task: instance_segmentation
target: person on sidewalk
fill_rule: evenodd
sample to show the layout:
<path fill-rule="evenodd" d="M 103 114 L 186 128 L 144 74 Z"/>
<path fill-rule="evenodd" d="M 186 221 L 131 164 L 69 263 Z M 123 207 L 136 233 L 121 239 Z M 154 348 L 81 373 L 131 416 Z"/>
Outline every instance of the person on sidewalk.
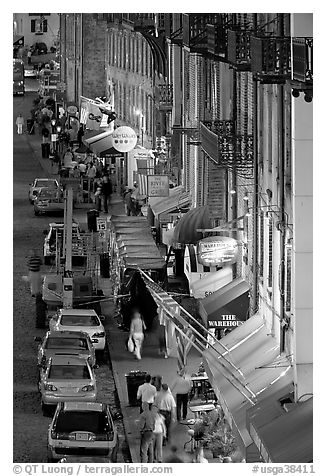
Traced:
<path fill-rule="evenodd" d="M 16 119 L 17 133 L 19 135 L 21 135 L 23 133 L 24 119 L 21 113 L 20 112 Z"/>
<path fill-rule="evenodd" d="M 134 203 L 131 197 L 132 190 L 129 187 L 124 194 L 124 198 L 126 215 L 129 216 L 135 216 L 135 212 Z"/>
<path fill-rule="evenodd" d="M 31 63 L 32 56 L 32 52 L 31 48 L 30 48 L 27 53 L 28 65 L 32 64 Z"/>
<path fill-rule="evenodd" d="M 143 411 L 140 417 L 139 424 L 141 440 L 140 443 L 140 457 L 142 463 L 153 463 L 154 458 L 153 449 L 153 439 L 154 435 L 153 432 L 155 428 L 155 420 L 156 418 L 154 413 L 149 407 L 148 402 L 143 402 L 142 405 Z"/>
<path fill-rule="evenodd" d="M 166 428 L 164 416 L 158 412 L 157 406 L 153 405 L 152 410 L 155 416 L 155 425 L 153 433 L 153 442 L 154 458 L 154 462 L 162 463 L 162 453 L 163 441 L 166 436 Z"/>
<path fill-rule="evenodd" d="M 182 419 L 185 420 L 187 416 L 188 404 L 188 397 L 191 387 L 191 382 L 186 373 L 184 369 L 177 372 L 177 377 L 171 388 L 171 389 L 176 395 L 177 417 L 178 423 L 181 419 L 181 409 L 182 411 Z"/>
<path fill-rule="evenodd" d="M 162 387 L 162 391 L 161 398 L 159 398 L 158 404 L 159 412 L 163 415 L 165 419 L 166 433 L 166 441 L 169 442 L 170 434 L 171 424 L 175 419 L 175 414 L 176 404 L 173 396 L 167 384 L 163 382 Z"/>
<path fill-rule="evenodd" d="M 106 213 L 108 213 L 108 204 L 110 204 L 111 200 L 112 188 L 112 184 L 108 176 L 104 176 L 103 179 L 102 188 L 102 192 L 104 211 Z"/>
<path fill-rule="evenodd" d="M 144 330 L 146 330 L 146 326 L 138 309 L 134 309 L 131 322 L 130 329 L 130 337 L 134 339 L 135 345 L 135 356 L 139 361 L 141 358 L 141 351 L 142 345 L 144 338 Z"/>
<path fill-rule="evenodd" d="M 32 297 L 33 297 L 37 296 L 35 295 L 41 292 L 41 278 L 40 271 L 42 263 L 42 261 L 37 252 L 34 248 L 32 251 L 31 249 L 30 255 L 28 259 L 29 281 L 30 285 L 30 290 Z"/>
<path fill-rule="evenodd" d="M 101 211 L 102 197 L 102 189 L 100 185 L 99 185 L 96 190 L 94 195 L 95 201 L 95 206 L 97 211 L 99 212 Z"/>
<path fill-rule="evenodd" d="M 151 375 L 147 374 L 145 378 L 145 383 L 139 386 L 137 392 L 137 399 L 141 401 L 141 405 L 140 410 L 142 413 L 143 407 L 143 403 L 147 403 L 151 409 L 151 407 L 155 400 L 157 393 L 157 391 L 155 387 L 150 383 L 151 381 Z"/>

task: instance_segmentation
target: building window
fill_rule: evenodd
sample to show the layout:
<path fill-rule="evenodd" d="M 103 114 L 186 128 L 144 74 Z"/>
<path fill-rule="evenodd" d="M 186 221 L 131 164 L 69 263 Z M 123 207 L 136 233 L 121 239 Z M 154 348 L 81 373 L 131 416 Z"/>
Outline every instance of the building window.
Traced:
<path fill-rule="evenodd" d="M 259 276 L 263 278 L 264 272 L 264 224 L 265 226 L 264 212 L 260 212 L 260 241 L 259 246 L 260 244 L 259 253 Z"/>
<path fill-rule="evenodd" d="M 287 245 L 286 249 L 286 253 L 285 274 L 285 311 L 290 313 L 291 309 L 291 290 L 292 268 L 292 247 Z"/>
<path fill-rule="evenodd" d="M 273 283 L 273 224 L 272 219 L 269 219 L 268 226 L 268 288 L 272 289 Z"/>
<path fill-rule="evenodd" d="M 40 19 L 32 19 L 31 22 L 31 32 L 34 33 L 38 34 L 42 34 L 47 32 L 47 20 L 42 18 L 38 18 Z"/>

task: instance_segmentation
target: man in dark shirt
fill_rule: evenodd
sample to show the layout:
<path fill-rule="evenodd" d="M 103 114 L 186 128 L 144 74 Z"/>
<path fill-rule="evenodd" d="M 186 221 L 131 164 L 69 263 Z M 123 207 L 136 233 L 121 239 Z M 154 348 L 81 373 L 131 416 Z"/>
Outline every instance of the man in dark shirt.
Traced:
<path fill-rule="evenodd" d="M 104 176 L 103 178 L 102 187 L 102 195 L 103 199 L 104 211 L 106 213 L 108 213 L 108 203 L 110 203 L 110 199 L 112 192 L 112 184 L 108 176 Z"/>
<path fill-rule="evenodd" d="M 155 426 L 155 415 L 151 408 L 150 410 L 148 402 L 143 402 L 142 405 L 143 409 L 143 413 L 141 413 L 140 418 L 139 425 L 141 437 L 140 448 L 140 455 L 142 463 L 153 463 L 154 458 L 153 449 L 153 433 Z"/>

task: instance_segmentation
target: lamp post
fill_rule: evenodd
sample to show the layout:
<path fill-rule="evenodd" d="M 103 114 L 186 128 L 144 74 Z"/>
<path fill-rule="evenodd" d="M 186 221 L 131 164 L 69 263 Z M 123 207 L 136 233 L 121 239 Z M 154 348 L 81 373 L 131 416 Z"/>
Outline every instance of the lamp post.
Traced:
<path fill-rule="evenodd" d="M 55 125 L 56 127 L 56 120 L 54 119 L 53 118 L 51 122 L 52 128 L 51 135 L 52 153 L 53 154 L 55 154 L 56 150 L 56 146 L 57 136 Z"/>
<path fill-rule="evenodd" d="M 145 118 L 143 114 L 140 110 L 137 109 L 135 112 L 138 117 L 139 115 L 140 120 L 139 121 L 139 128 L 141 136 L 141 142 L 142 148 L 144 145 L 144 120 Z"/>

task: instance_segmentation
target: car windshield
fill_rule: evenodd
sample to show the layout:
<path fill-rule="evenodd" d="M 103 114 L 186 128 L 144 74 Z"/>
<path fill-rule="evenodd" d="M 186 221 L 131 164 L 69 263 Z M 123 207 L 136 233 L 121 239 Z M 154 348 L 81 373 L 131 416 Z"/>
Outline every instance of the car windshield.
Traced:
<path fill-rule="evenodd" d="M 68 433 L 78 431 L 86 431 L 91 432 L 97 434 L 102 434 L 107 432 L 112 431 L 112 424 L 110 419 L 105 412 L 95 411 L 69 411 L 65 412 L 63 411 L 59 413 L 58 418 L 56 424 L 56 432 Z"/>
<path fill-rule="evenodd" d="M 87 365 L 51 365 L 48 376 L 49 379 L 54 380 L 78 380 L 91 379 L 90 375 Z"/>
<path fill-rule="evenodd" d="M 57 187 L 57 185 L 55 181 L 53 180 L 37 180 L 35 184 L 35 187 L 52 187 Z"/>
<path fill-rule="evenodd" d="M 98 317 L 94 315 L 63 315 L 61 318 L 61 325 L 66 326 L 84 326 L 95 327 L 100 325 L 100 323 Z"/>
<path fill-rule="evenodd" d="M 55 337 L 51 337 L 47 339 L 45 346 L 46 349 L 60 349 L 58 348 L 67 349 L 73 349 L 84 350 L 88 349 L 88 347 L 86 339 L 82 338 L 67 338 Z"/>

